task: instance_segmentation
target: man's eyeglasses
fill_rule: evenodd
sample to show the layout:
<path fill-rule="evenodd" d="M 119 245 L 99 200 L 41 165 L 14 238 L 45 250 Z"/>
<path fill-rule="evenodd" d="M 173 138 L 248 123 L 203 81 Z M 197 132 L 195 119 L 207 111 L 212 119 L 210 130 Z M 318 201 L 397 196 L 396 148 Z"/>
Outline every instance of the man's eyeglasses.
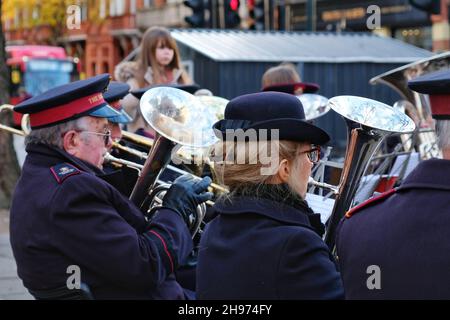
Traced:
<path fill-rule="evenodd" d="M 107 146 L 111 137 L 111 131 L 106 129 L 104 133 L 96 132 L 81 130 L 77 130 L 78 132 L 83 133 L 92 134 L 96 135 L 103 136 L 103 138 L 105 146 Z"/>
<path fill-rule="evenodd" d="M 316 146 L 312 148 L 312 149 L 301 152 L 300 154 L 306 153 L 308 157 L 311 162 L 316 163 L 320 160 L 320 150 L 321 152 L 320 146 Z"/>

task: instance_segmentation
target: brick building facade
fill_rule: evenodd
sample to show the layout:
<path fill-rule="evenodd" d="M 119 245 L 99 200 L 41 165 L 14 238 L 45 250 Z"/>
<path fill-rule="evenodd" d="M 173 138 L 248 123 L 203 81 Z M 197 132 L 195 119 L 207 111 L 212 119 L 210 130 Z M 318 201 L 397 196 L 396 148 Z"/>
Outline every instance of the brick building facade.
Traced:
<path fill-rule="evenodd" d="M 98 21 L 90 21 L 87 17 L 88 8 L 86 2 L 80 6 L 81 16 L 81 23 L 79 27 L 71 30 L 64 25 L 59 27 L 63 32 L 55 32 L 58 28 L 46 26 L 36 26 L 32 28 L 15 28 L 11 21 L 4 21 L 6 41 L 8 45 L 33 44 L 47 44 L 64 46 L 69 56 L 80 58 L 82 77 L 88 77 L 101 73 L 108 73 L 113 74 L 114 67 L 121 61 L 135 48 L 139 45 L 142 32 L 151 25 L 161 25 L 169 27 L 177 27 L 184 26 L 184 16 L 178 14 L 174 18 L 170 11 L 174 6 L 180 8 L 183 4 L 179 1 L 173 0 L 168 3 L 164 0 L 100 0 L 100 12 Z M 149 24 L 146 19 L 144 24 L 137 25 L 137 15 L 148 15 L 148 11 L 161 18 Z"/>

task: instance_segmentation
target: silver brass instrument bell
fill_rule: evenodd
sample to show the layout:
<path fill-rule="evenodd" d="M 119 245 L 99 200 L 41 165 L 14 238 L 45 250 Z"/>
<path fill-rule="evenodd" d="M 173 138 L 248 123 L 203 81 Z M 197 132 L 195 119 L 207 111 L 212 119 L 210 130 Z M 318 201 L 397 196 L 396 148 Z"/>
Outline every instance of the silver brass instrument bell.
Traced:
<path fill-rule="evenodd" d="M 141 210 L 146 211 L 150 201 L 149 194 L 156 185 L 158 177 L 170 161 L 173 154 L 173 150 L 176 144 L 191 147 L 197 147 L 204 148 L 214 144 L 217 140 L 212 128 L 215 119 L 204 104 L 203 104 L 192 95 L 179 89 L 168 87 L 155 87 L 146 91 L 140 100 L 140 109 L 143 117 L 148 124 L 157 132 L 154 142 L 140 175 L 130 197 L 130 198 Z"/>
<path fill-rule="evenodd" d="M 140 100 L 140 107 L 143 117 L 150 126 L 161 135 L 178 144 L 196 147 L 205 147 L 213 144 L 216 140 L 212 127 L 216 119 L 210 116 L 206 106 L 198 101 L 196 97 L 182 90 L 169 87 L 157 87 L 146 91 Z"/>
<path fill-rule="evenodd" d="M 326 97 L 316 94 L 309 94 L 308 93 L 297 96 L 299 100 L 300 100 L 302 104 L 304 109 L 305 117 L 307 121 L 316 119 L 324 115 L 330 111 L 330 107 L 328 104 L 328 100 Z"/>

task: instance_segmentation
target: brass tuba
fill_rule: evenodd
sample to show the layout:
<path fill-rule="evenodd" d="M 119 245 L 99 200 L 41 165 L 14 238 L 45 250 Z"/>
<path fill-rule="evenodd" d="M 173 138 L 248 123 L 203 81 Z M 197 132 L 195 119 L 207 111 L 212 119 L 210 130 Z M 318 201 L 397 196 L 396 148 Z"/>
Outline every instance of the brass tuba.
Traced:
<path fill-rule="evenodd" d="M 329 100 L 329 107 L 342 116 L 346 122 L 347 128 L 347 146 L 344 164 L 339 184 L 335 193 L 337 194 L 329 223 L 326 230 L 325 241 L 332 251 L 335 244 L 336 229 L 339 222 L 346 212 L 351 207 L 356 192 L 362 177 L 374 152 L 382 140 L 392 133 L 408 133 L 415 130 L 415 123 L 407 116 L 403 113 L 385 104 L 375 100 L 356 96 L 336 96 Z"/>
<path fill-rule="evenodd" d="M 131 195 L 130 200 L 138 206 L 141 210 L 145 210 L 156 201 L 150 197 L 158 186 L 158 177 L 175 154 L 175 146 L 178 145 L 200 148 L 208 147 L 218 141 L 213 132 L 212 126 L 216 119 L 206 108 L 203 104 L 198 101 L 193 95 L 181 90 L 169 87 L 155 87 L 146 91 L 140 100 L 140 109 L 144 119 L 157 133 L 152 145 L 152 147 Z M 194 228 L 197 228 L 200 222 L 196 223 Z M 194 234 L 197 230 L 191 230 Z"/>
<path fill-rule="evenodd" d="M 421 94 L 413 91 L 408 88 L 408 81 L 422 75 L 435 71 L 450 67 L 450 52 L 445 52 L 434 56 L 416 61 L 392 70 L 386 72 L 371 79 L 369 83 L 374 84 L 381 83 L 387 85 L 397 91 L 401 95 L 402 100 L 396 102 L 394 106 L 404 110 L 416 123 L 417 127 L 414 138 L 417 139 L 417 147 L 422 159 L 426 159 L 439 156 L 440 152 L 439 148 L 437 148 L 433 122 L 431 116 L 431 111 L 427 95 Z M 415 145 L 405 137 L 402 137 L 405 151 L 411 150 Z"/>

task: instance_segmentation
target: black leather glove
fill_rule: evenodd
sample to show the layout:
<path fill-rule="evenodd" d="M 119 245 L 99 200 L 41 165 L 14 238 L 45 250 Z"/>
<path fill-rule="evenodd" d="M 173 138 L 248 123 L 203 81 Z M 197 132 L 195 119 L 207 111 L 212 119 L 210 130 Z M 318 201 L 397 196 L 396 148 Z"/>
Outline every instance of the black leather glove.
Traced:
<path fill-rule="evenodd" d="M 206 192 L 207 188 L 211 183 L 211 178 L 206 177 L 201 180 L 195 179 L 190 175 L 184 175 L 177 178 L 167 192 L 163 199 L 162 207 L 170 209 L 178 213 L 184 220 L 191 231 L 192 225 L 198 217 L 197 216 L 197 206 L 206 201 L 212 199 L 213 194 L 209 192 Z"/>

